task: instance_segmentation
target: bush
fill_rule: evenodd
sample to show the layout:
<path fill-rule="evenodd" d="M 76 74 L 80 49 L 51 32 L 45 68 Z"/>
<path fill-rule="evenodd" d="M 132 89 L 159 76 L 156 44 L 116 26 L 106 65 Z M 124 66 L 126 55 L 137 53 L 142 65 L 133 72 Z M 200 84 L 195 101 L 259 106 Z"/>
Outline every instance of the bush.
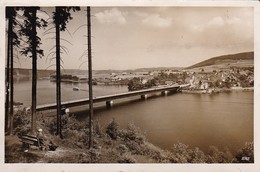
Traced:
<path fill-rule="evenodd" d="M 119 126 L 117 122 L 116 122 L 114 118 L 113 119 L 108 125 L 106 128 L 106 132 L 110 137 L 112 140 L 116 140 L 119 132 Z"/>
<path fill-rule="evenodd" d="M 224 152 L 220 151 L 217 147 L 214 146 L 210 146 L 209 148 L 207 160 L 207 163 L 229 163 L 231 162 L 230 157 L 230 152 Z"/>
<path fill-rule="evenodd" d="M 172 162 L 177 163 L 187 163 L 189 159 L 191 159 L 189 152 L 188 145 L 186 145 L 182 143 L 178 142 L 177 144 L 174 144 L 172 149 L 171 150 L 172 155 L 171 160 Z"/>
<path fill-rule="evenodd" d="M 141 144 L 143 144 L 145 140 L 145 136 L 142 133 L 140 129 L 141 128 L 136 127 L 133 122 L 130 122 L 125 130 L 121 130 L 120 134 L 120 138 L 124 140 L 125 141 L 133 141 L 140 145 Z"/>
<path fill-rule="evenodd" d="M 101 137 L 103 137 L 104 133 L 103 134 L 102 128 L 99 122 L 100 121 L 95 121 L 94 124 L 94 135 Z"/>
<path fill-rule="evenodd" d="M 144 145 L 145 141 L 145 137 L 141 132 L 141 130 L 137 127 L 131 122 L 132 123 L 129 123 L 126 129 L 120 130 L 119 135 L 120 139 L 122 140 L 129 149 L 130 150 L 135 154 L 143 155 L 145 154 L 146 146 Z"/>
<path fill-rule="evenodd" d="M 77 118 L 73 115 L 67 116 L 69 115 L 63 115 L 61 119 L 61 127 L 62 131 L 67 130 L 76 130 L 78 131 L 86 128 L 87 126 L 85 122 L 82 122 L 76 119 Z M 55 118 L 51 118 L 51 120 L 45 120 L 45 125 L 49 128 L 49 132 L 52 134 L 56 133 L 57 129 L 57 119 Z"/>
<path fill-rule="evenodd" d="M 234 162 L 239 163 L 254 163 L 254 146 L 252 142 L 247 143 L 249 142 L 247 142 L 244 147 L 240 150 L 238 152 L 235 157 L 235 158 Z"/>
<path fill-rule="evenodd" d="M 18 110 L 14 115 L 13 124 L 14 130 L 14 134 L 17 134 L 18 136 L 23 135 L 29 133 L 30 129 L 30 115 L 25 112 L 27 111 L 23 110 Z"/>
<path fill-rule="evenodd" d="M 202 151 L 198 148 L 197 147 L 193 149 L 189 148 L 189 146 L 179 142 L 176 145 L 175 143 L 171 151 L 171 159 L 170 157 L 171 162 L 178 163 L 206 163 L 207 159 L 207 157 L 204 153 L 203 151 Z"/>
<path fill-rule="evenodd" d="M 136 163 L 137 161 L 132 157 L 130 157 L 132 156 L 127 154 L 125 155 L 120 159 L 119 158 L 118 163 Z"/>
<path fill-rule="evenodd" d="M 96 162 L 100 159 L 101 153 L 98 149 L 91 148 L 89 151 L 92 164 L 94 162 Z"/>
<path fill-rule="evenodd" d="M 197 147 L 193 150 L 191 150 L 189 154 L 190 154 L 190 159 L 188 161 L 191 163 L 205 163 L 207 159 L 207 158 L 203 151 L 202 151 L 198 148 Z"/>
<path fill-rule="evenodd" d="M 123 144 L 119 144 L 118 148 L 116 149 L 121 153 L 125 153 L 130 150 L 128 148 L 127 146 Z"/>

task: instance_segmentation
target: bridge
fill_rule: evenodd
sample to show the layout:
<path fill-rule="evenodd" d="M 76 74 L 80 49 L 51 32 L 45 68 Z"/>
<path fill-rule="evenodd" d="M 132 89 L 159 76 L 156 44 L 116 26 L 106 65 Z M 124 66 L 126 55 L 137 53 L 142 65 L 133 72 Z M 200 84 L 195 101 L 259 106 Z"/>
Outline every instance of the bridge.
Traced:
<path fill-rule="evenodd" d="M 113 103 L 113 100 L 125 98 L 135 96 L 141 96 L 142 99 L 147 99 L 149 94 L 160 92 L 164 95 L 167 95 L 169 92 L 178 91 L 176 90 L 182 87 L 189 86 L 187 85 L 172 85 L 170 86 L 164 86 L 147 89 L 140 90 L 136 91 L 126 92 L 128 93 L 122 93 L 110 95 L 95 97 L 93 99 L 93 103 L 106 102 L 106 105 L 107 107 L 111 107 Z M 62 107 L 67 108 L 84 105 L 89 104 L 89 99 L 87 98 L 83 99 L 69 101 L 66 101 L 61 103 Z M 56 109 L 57 107 L 56 103 L 54 103 L 50 104 L 38 105 L 36 108 L 37 111 L 42 111 L 47 110 Z"/>

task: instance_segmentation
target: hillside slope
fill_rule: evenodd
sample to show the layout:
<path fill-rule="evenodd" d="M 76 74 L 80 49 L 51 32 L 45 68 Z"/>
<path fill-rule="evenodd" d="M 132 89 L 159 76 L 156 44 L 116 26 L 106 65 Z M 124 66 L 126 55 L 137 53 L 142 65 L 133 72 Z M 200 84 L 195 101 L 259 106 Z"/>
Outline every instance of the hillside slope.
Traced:
<path fill-rule="evenodd" d="M 216 65 L 227 63 L 237 62 L 241 60 L 254 60 L 254 52 L 243 52 L 245 53 L 240 53 L 236 54 L 226 55 L 215 57 L 209 59 L 198 63 L 188 67 L 185 69 L 190 69 L 195 68 L 207 66 Z"/>

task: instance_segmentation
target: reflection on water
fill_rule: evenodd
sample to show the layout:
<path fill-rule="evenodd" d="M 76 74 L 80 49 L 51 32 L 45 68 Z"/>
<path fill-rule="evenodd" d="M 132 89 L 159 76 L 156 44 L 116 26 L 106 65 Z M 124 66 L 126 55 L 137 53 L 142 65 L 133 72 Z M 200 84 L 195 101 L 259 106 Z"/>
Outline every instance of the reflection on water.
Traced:
<path fill-rule="evenodd" d="M 211 144 L 223 149 L 227 146 L 233 153 L 240 148 L 248 141 L 253 141 L 253 92 L 235 91 L 231 92 L 210 95 L 204 94 L 174 94 L 167 96 L 156 96 L 153 98 L 149 98 L 145 101 L 135 98 L 126 99 L 125 103 L 119 100 L 115 101 L 115 106 L 108 110 L 104 108 L 95 109 L 94 114 L 94 118 L 99 121 L 103 126 L 108 124 L 114 116 L 121 127 L 126 127 L 130 120 L 145 132 L 149 141 L 159 146 L 167 149 L 171 148 L 173 144 L 179 141 L 187 144 L 192 147 L 198 147 L 205 152 Z M 45 80 L 38 80 L 38 92 L 37 96 L 38 100 L 37 104 L 41 104 L 55 102 L 55 83 Z M 71 83 L 62 83 L 62 100 L 73 100 L 88 97 L 88 91 L 73 91 L 72 88 L 76 86 L 80 88 L 87 88 L 87 83 L 81 83 L 77 84 Z M 15 82 L 15 101 L 20 101 L 29 107 L 31 96 L 31 81 L 21 80 Z M 127 86 L 94 86 L 94 96 L 106 95 L 115 93 L 126 92 Z"/>

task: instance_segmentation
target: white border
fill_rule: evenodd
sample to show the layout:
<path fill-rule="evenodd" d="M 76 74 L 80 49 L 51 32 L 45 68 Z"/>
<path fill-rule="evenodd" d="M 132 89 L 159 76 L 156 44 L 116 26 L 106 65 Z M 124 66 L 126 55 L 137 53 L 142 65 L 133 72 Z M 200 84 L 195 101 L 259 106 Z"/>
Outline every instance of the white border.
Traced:
<path fill-rule="evenodd" d="M 48 1 L 44 0 L 28 0 L 24 1 L 18 0 L 1 0 L 0 5 L 0 39 L 0 58 L 0 98 L 1 96 L 0 105 L 0 167 L 0 171 L 40 171 L 60 171 L 64 172 L 71 171 L 79 171 L 77 172 L 86 171 L 103 171 L 110 172 L 115 171 L 130 172 L 135 171 L 140 172 L 147 171 L 152 172 L 165 171 L 197 171 L 228 172 L 234 171 L 241 172 L 247 171 L 248 172 L 260 172 L 260 147 L 259 149 L 260 142 L 259 138 L 260 124 L 259 109 L 256 105 L 260 105 L 259 99 L 260 95 L 259 69 L 260 60 L 259 56 L 260 38 L 260 2 L 258 1 L 213 1 L 182 1 L 160 0 L 115 0 L 114 1 L 102 0 L 57 0 Z M 123 164 L 4 164 L 4 94 L 4 84 L 5 78 L 4 74 L 5 54 L 5 5 L 13 6 L 28 6 L 32 5 L 43 6 L 56 6 L 60 5 L 73 6 L 77 5 L 78 6 L 219 6 L 254 7 L 254 25 L 255 23 L 254 31 L 255 31 L 254 35 L 255 79 L 254 102 L 254 134 L 255 156 L 255 164 L 133 164 L 129 165 Z M 240 34 L 246 34 L 242 30 Z"/>

